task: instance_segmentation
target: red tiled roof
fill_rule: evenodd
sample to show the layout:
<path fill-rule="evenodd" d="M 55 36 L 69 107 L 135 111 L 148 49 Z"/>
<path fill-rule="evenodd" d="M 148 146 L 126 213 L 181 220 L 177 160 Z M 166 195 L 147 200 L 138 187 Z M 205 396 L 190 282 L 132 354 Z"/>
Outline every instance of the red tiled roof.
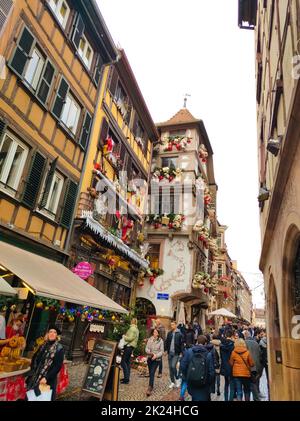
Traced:
<path fill-rule="evenodd" d="M 158 122 L 157 127 L 168 126 L 169 126 L 192 123 L 198 123 L 202 121 L 198 119 L 197 119 L 192 115 L 188 109 L 184 108 L 180 110 L 179 110 L 175 115 L 165 122 L 159 123 Z"/>

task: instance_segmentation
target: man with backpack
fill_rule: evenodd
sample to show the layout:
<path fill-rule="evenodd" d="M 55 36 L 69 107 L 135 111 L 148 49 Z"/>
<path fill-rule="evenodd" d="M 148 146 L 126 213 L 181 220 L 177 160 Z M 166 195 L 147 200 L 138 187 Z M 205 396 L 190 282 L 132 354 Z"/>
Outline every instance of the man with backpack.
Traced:
<path fill-rule="evenodd" d="M 215 369 L 212 354 L 206 349 L 205 345 L 207 342 L 207 338 L 201 334 L 197 339 L 197 345 L 194 346 L 186 351 L 181 363 L 181 370 L 187 382 L 188 393 L 192 396 L 192 401 L 210 401 L 210 388 L 215 376 Z"/>

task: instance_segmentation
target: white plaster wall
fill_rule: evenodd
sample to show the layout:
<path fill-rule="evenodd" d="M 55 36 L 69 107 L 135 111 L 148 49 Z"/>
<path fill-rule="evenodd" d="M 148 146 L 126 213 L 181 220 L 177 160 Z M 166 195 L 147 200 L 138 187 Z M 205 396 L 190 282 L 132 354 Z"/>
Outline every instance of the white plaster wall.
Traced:
<path fill-rule="evenodd" d="M 137 287 L 137 298 L 141 297 L 150 300 L 156 308 L 156 314 L 162 317 L 173 317 L 173 301 L 171 296 L 177 292 L 181 292 L 190 291 L 192 263 L 192 253 L 188 246 L 188 238 L 175 237 L 172 241 L 166 238 L 162 263 L 162 268 L 165 272 L 161 277 L 156 278 L 155 282 L 152 286 L 147 278 L 143 287 Z M 157 300 L 157 293 L 162 293 L 169 294 L 169 300 Z"/>

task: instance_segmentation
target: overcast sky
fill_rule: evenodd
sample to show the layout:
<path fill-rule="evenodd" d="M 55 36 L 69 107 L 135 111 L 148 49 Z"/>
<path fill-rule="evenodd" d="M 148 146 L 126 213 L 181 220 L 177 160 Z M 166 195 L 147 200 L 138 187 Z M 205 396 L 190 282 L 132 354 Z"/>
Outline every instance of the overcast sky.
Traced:
<path fill-rule="evenodd" d="M 183 107 L 184 93 L 192 94 L 188 100 L 187 107 L 195 117 L 203 119 L 214 153 L 214 164 L 215 176 L 218 187 L 217 210 L 219 222 L 228 226 L 226 241 L 231 258 L 238 261 L 238 269 L 242 271 L 250 287 L 255 289 L 253 293 L 254 303 L 258 308 L 264 304 L 263 286 L 255 288 L 264 282 L 258 268 L 260 249 L 259 211 L 257 199 L 258 191 L 258 172 L 256 138 L 255 65 L 254 31 L 239 30 L 237 20 L 238 4 L 237 0 L 138 0 L 97 0 L 107 25 L 116 44 L 124 49 L 154 121 L 159 122 L 167 120 Z"/>

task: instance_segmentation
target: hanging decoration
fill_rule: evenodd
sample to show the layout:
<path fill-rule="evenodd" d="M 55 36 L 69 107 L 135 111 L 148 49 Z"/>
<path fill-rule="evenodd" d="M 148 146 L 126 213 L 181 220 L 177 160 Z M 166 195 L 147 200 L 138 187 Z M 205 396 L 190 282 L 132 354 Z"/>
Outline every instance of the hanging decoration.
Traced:
<path fill-rule="evenodd" d="M 204 191 L 204 201 L 205 205 L 210 205 L 212 200 L 212 199 L 209 188 L 206 187 Z"/>
<path fill-rule="evenodd" d="M 167 180 L 170 182 L 171 182 L 177 178 L 178 179 L 182 173 L 182 169 L 178 168 L 177 169 L 168 167 L 155 167 L 152 177 L 153 179 L 158 181 Z"/>
<path fill-rule="evenodd" d="M 103 240 L 108 244 L 119 251 L 124 255 L 133 261 L 138 264 L 143 268 L 147 269 L 149 264 L 147 260 L 143 258 L 134 250 L 125 244 L 122 240 L 111 233 L 91 217 L 89 212 L 83 210 L 82 214 L 82 218 L 86 220 L 86 225 L 94 232 Z"/>
<path fill-rule="evenodd" d="M 202 162 L 205 163 L 207 162 L 208 153 L 206 148 L 204 144 L 201 144 L 199 147 L 199 156 Z"/>

